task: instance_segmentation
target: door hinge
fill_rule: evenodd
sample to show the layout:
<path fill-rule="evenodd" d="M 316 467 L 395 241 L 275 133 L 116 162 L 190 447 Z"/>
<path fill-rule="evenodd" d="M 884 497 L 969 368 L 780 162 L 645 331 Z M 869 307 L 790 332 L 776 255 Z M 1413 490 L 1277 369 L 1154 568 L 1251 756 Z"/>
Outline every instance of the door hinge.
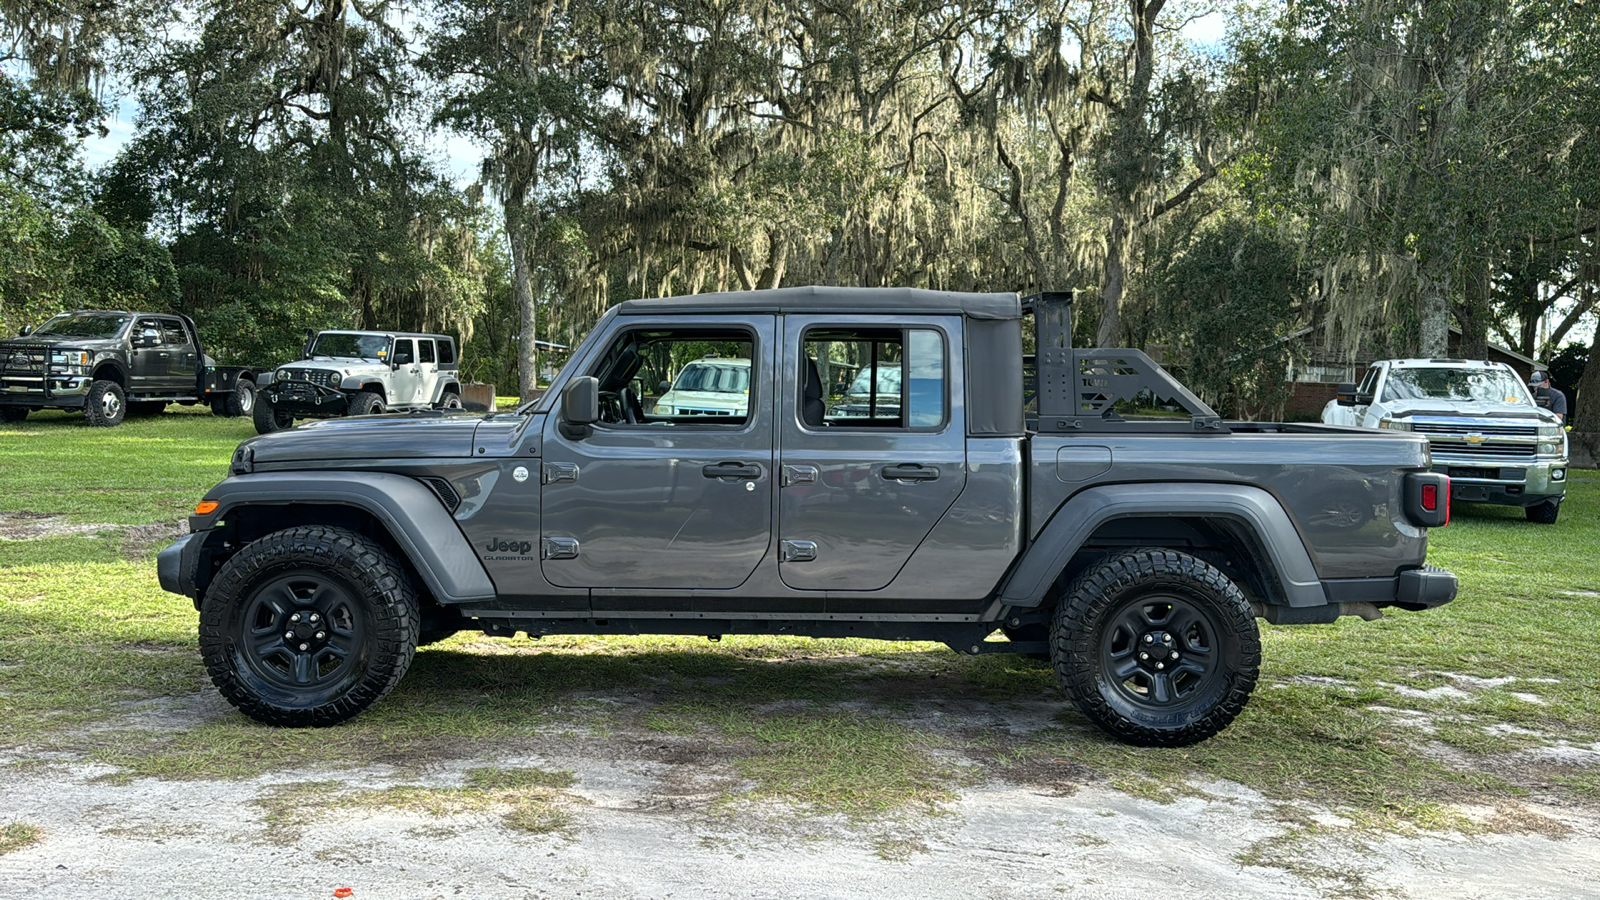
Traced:
<path fill-rule="evenodd" d="M 812 541 L 790 540 L 781 540 L 780 545 L 780 562 L 803 562 L 816 560 L 817 544 Z"/>
<path fill-rule="evenodd" d="M 577 483 L 579 475 L 579 466 L 574 463 L 545 463 L 542 467 L 542 484 Z"/>
<path fill-rule="evenodd" d="M 541 558 L 546 560 L 569 559 L 577 558 L 579 554 L 579 542 L 576 538 L 554 537 L 541 538 Z"/>
<path fill-rule="evenodd" d="M 816 467 L 808 465 L 783 465 L 781 471 L 781 486 L 786 487 L 796 485 L 816 484 L 818 476 L 818 471 Z"/>

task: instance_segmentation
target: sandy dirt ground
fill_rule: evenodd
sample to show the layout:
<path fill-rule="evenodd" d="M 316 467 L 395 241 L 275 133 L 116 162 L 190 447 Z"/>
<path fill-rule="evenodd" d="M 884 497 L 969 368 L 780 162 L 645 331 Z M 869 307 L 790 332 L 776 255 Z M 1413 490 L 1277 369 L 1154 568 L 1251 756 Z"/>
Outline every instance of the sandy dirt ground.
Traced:
<path fill-rule="evenodd" d="M 1272 847 L 1288 832 L 1265 799 L 1234 784 L 1196 784 L 1203 797 L 1158 804 L 1091 782 L 1051 791 L 994 780 L 967 789 L 942 812 L 867 825 L 797 814 L 780 804 L 749 802 L 733 811 L 710 803 L 731 777 L 695 753 L 663 753 L 661 735 L 610 734 L 605 753 L 577 744 L 572 755 L 457 760 L 418 774 L 381 769 L 288 771 L 248 781 L 176 781 L 106 778 L 113 770 L 64 761 L 51 767 L 0 770 L 0 821 L 24 821 L 43 828 L 42 841 L 0 858 L 0 897 L 166 898 L 189 897 L 322 898 L 348 886 L 351 898 L 800 898 L 1299 898 L 1332 897 L 1465 898 L 1559 898 L 1600 896 L 1600 819 L 1593 810 L 1528 806 L 1529 813 L 1566 826 L 1559 836 L 1534 833 L 1311 839 L 1293 845 L 1289 866 L 1244 865 L 1238 858 L 1252 847 Z M 564 802 L 569 825 L 551 834 L 532 834 L 507 828 L 492 809 L 441 816 L 414 809 L 349 808 L 340 804 L 338 791 L 408 785 L 459 787 L 468 768 L 486 765 L 572 771 L 576 781 Z M 328 796 L 301 796 L 287 823 L 261 802 L 288 784 L 329 783 Z"/>

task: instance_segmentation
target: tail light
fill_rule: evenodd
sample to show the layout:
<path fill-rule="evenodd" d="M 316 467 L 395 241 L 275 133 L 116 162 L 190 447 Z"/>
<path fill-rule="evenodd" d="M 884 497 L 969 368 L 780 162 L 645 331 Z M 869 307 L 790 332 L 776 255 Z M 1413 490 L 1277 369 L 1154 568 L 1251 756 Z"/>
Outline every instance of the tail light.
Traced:
<path fill-rule="evenodd" d="M 1422 527 L 1442 527 L 1448 524 L 1450 515 L 1450 489 L 1448 477 L 1441 473 L 1408 473 L 1404 483 L 1404 508 L 1406 517 L 1412 524 Z"/>

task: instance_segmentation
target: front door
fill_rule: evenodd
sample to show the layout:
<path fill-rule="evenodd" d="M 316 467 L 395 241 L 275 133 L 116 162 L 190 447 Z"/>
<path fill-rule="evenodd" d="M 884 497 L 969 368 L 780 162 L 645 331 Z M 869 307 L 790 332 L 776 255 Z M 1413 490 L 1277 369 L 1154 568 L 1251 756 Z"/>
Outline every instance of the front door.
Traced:
<path fill-rule="evenodd" d="M 964 416 L 951 359 L 961 346 L 960 317 L 919 318 L 916 327 L 907 327 L 891 317 L 853 316 L 846 325 L 822 316 L 786 316 L 784 330 L 785 367 L 779 398 L 784 408 L 780 429 L 779 571 L 784 584 L 800 590 L 867 591 L 887 587 L 965 487 L 966 476 Z"/>
<path fill-rule="evenodd" d="M 129 393 L 140 394 L 162 394 L 170 392 L 167 387 L 171 354 L 170 349 L 163 344 L 162 322 L 158 317 L 136 318 L 130 337 L 131 348 L 129 362 Z"/>
<path fill-rule="evenodd" d="M 391 358 L 391 363 L 393 368 L 389 393 L 389 405 L 394 406 L 407 406 L 414 405 L 420 392 L 423 378 L 414 339 L 408 338 L 399 338 L 395 340 Z"/>
<path fill-rule="evenodd" d="M 602 357 L 578 374 L 598 378 L 601 395 L 601 420 L 584 436 L 563 435 L 559 413 L 551 416 L 544 438 L 541 544 L 543 574 L 553 584 L 568 587 L 631 589 L 732 589 L 745 582 L 770 551 L 773 484 L 775 316 L 751 316 L 674 317 L 670 324 L 632 324 L 617 332 Z M 659 399 L 687 365 L 712 359 L 731 372 L 715 386 L 727 398 L 719 415 L 684 414 Z"/>

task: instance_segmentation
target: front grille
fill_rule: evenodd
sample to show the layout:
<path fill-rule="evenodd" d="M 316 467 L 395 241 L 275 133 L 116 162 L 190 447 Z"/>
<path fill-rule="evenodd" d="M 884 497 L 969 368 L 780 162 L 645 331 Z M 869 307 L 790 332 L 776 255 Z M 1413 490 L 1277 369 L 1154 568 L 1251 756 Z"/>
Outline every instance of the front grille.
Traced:
<path fill-rule="evenodd" d="M 441 477 L 431 476 L 418 478 L 430 488 L 450 512 L 454 513 L 460 504 L 460 497 L 449 480 Z"/>
<path fill-rule="evenodd" d="M 1532 457 L 1536 455 L 1536 446 L 1532 443 L 1522 443 L 1488 441 L 1478 444 L 1471 444 L 1463 442 L 1429 442 L 1433 457 L 1460 457 L 1475 458 L 1498 457 Z"/>
<path fill-rule="evenodd" d="M 337 373 L 328 370 L 303 368 L 291 368 L 282 370 L 284 374 L 284 380 L 302 382 L 325 387 L 334 387 L 337 380 Z"/>
<path fill-rule="evenodd" d="M 1537 438 L 1537 425 L 1519 425 L 1433 424 L 1415 423 L 1413 427 L 1415 432 L 1432 435 L 1447 435 L 1461 437 L 1474 433 L 1488 436 Z"/>
<path fill-rule="evenodd" d="M 0 349 L 0 375 L 13 377 L 22 376 L 40 376 L 44 374 L 50 348 L 46 347 L 9 347 Z"/>
<path fill-rule="evenodd" d="M 727 416 L 732 415 L 732 411 L 715 409 L 704 409 L 684 407 L 678 407 L 676 414 L 685 416 L 696 415 L 719 416 Z"/>

